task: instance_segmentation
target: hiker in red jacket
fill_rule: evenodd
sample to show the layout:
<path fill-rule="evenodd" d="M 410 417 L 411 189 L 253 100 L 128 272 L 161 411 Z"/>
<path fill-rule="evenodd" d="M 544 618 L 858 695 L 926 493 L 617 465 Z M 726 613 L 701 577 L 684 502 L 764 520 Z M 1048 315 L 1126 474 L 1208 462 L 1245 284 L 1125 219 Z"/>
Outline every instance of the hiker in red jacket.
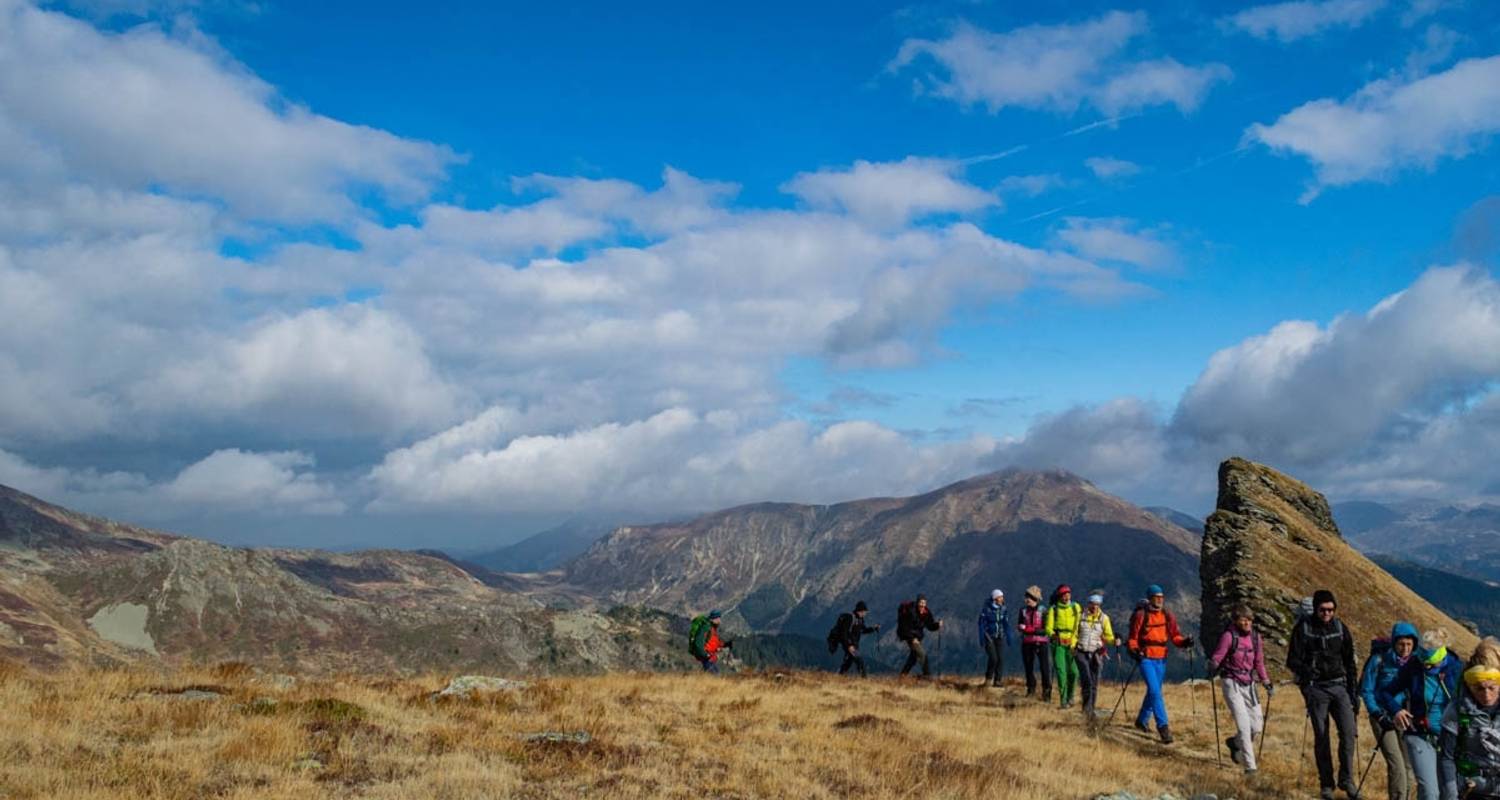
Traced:
<path fill-rule="evenodd" d="M 1128 648 L 1139 663 L 1141 672 L 1148 687 L 1134 726 L 1143 731 L 1150 732 L 1147 721 L 1154 716 L 1158 734 L 1165 745 L 1173 742 L 1162 691 L 1169 645 L 1184 649 L 1193 646 L 1193 637 L 1182 635 L 1175 617 L 1164 605 L 1164 592 L 1161 586 L 1153 584 L 1147 588 L 1147 600 L 1137 607 L 1131 618 Z"/>
<path fill-rule="evenodd" d="M 1046 610 L 1041 604 L 1041 588 L 1033 584 L 1025 591 L 1024 606 L 1018 611 L 1017 626 L 1022 636 L 1022 653 L 1027 685 L 1027 696 L 1034 696 L 1037 684 L 1037 674 L 1039 671 L 1043 702 L 1050 701 L 1052 690 L 1051 670 L 1052 662 L 1045 622 Z"/>

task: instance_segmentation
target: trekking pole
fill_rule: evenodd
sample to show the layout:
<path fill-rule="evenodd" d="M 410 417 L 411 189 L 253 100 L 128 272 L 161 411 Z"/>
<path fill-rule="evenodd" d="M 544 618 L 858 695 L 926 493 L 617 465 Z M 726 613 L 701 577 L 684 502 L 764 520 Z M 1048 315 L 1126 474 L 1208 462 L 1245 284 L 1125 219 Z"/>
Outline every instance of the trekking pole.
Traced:
<path fill-rule="evenodd" d="M 1217 700 L 1214 683 L 1212 681 L 1210 677 L 1211 697 L 1210 701 L 1213 710 L 1214 730 L 1214 738 L 1216 746 L 1216 757 L 1218 766 L 1222 768 L 1222 743 L 1220 739 L 1220 731 L 1217 710 Z M 1205 666 L 1205 673 L 1208 672 L 1206 663 Z"/>
<path fill-rule="evenodd" d="M 1192 716 L 1197 719 L 1196 700 L 1196 660 L 1192 658 L 1190 651 L 1186 651 L 1186 655 L 1190 664 L 1188 685 L 1190 697 L 1190 703 L 1192 710 Z"/>
<path fill-rule="evenodd" d="M 1364 770 L 1356 790 L 1355 796 L 1359 796 L 1369 772 L 1373 766 L 1374 759 L 1379 752 L 1379 744 L 1377 740 L 1376 746 L 1372 751 L 1371 757 Z"/>
<path fill-rule="evenodd" d="M 1261 739 L 1257 746 L 1257 751 L 1256 756 L 1258 765 L 1259 764 L 1267 736 L 1268 736 L 1270 713 L 1272 700 L 1274 696 L 1274 692 L 1268 689 L 1267 693 L 1262 726 Z"/>
<path fill-rule="evenodd" d="M 1107 725 L 1112 722 L 1128 691 L 1129 687 L 1140 667 L 1140 663 L 1138 660 L 1129 674 L 1115 705 L 1111 713 L 1104 724 Z"/>

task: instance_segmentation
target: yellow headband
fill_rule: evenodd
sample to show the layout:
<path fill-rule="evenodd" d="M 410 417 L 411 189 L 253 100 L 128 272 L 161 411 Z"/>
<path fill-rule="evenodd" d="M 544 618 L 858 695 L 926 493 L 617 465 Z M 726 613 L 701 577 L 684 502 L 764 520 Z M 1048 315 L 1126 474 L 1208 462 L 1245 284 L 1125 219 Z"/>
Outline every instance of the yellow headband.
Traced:
<path fill-rule="evenodd" d="M 1477 688 L 1480 684 L 1487 683 L 1500 684 L 1500 669 L 1482 665 L 1477 665 L 1466 670 L 1463 674 L 1464 682 L 1472 688 Z"/>

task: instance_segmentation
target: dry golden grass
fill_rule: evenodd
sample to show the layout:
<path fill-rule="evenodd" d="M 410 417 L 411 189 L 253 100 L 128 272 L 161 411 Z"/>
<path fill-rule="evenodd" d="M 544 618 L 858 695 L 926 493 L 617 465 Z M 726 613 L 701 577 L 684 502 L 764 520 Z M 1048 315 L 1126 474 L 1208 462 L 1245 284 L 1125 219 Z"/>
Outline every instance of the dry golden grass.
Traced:
<path fill-rule="evenodd" d="M 433 703 L 427 696 L 446 683 L 446 675 L 408 681 L 354 677 L 309 677 L 286 689 L 233 665 L 185 672 L 83 671 L 44 674 L 0 666 L 0 798 L 539 798 L 562 797 L 679 798 L 1081 798 L 1124 789 L 1142 796 L 1204 792 L 1244 799 L 1312 796 L 1311 766 L 1298 759 L 1304 725 L 1300 700 L 1290 689 L 1276 699 L 1260 778 L 1248 783 L 1236 766 L 1216 767 L 1208 688 L 1171 687 L 1169 698 L 1178 744 L 1165 748 L 1129 727 L 1141 691 L 1134 685 L 1113 725 L 1091 736 L 1076 713 L 1025 699 L 1015 685 L 999 691 L 973 688 L 974 681 L 899 682 L 894 679 L 855 680 L 811 673 L 734 675 L 631 674 L 545 680 L 520 693 Z M 547 731 L 589 731 L 588 744 L 523 742 L 520 734 Z M 216 701 L 173 698 L 168 692 L 194 686 L 224 692 Z M 1378 765 L 1366 791 L 1382 796 Z M 1100 696 L 1112 704 L 1120 690 L 1106 686 Z"/>

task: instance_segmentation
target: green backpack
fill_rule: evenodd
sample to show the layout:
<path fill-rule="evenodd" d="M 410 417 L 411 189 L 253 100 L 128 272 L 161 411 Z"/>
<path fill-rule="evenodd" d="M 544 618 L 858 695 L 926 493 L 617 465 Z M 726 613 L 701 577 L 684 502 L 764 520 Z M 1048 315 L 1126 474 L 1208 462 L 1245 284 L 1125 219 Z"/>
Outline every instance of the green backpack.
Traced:
<path fill-rule="evenodd" d="M 704 635 L 704 641 L 707 638 L 705 633 L 710 626 L 709 616 L 705 614 L 694 618 L 691 622 L 688 634 L 688 650 L 695 656 L 699 655 L 699 647 L 698 643 L 700 635 Z"/>

